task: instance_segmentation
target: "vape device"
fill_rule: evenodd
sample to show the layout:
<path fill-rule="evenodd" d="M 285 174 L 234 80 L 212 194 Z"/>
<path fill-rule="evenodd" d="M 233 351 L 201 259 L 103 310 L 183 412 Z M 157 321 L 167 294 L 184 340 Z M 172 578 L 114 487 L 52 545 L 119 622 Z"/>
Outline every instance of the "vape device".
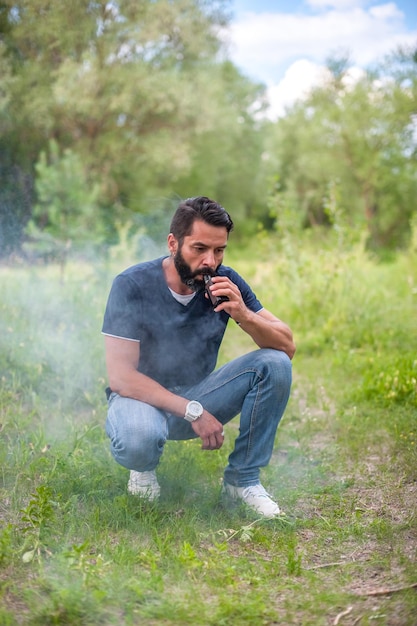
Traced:
<path fill-rule="evenodd" d="M 230 299 L 226 296 L 214 296 L 211 292 L 210 288 L 208 288 L 214 284 L 212 281 L 211 276 L 210 276 L 206 274 L 204 277 L 205 286 L 205 290 L 210 300 L 213 307 L 214 308 L 216 308 L 221 303 L 229 300 Z"/>

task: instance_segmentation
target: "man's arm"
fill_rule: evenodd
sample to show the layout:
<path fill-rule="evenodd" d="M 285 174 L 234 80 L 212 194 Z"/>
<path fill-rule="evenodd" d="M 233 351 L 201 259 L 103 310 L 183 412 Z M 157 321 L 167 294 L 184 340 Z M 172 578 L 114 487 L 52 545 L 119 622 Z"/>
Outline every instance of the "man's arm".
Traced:
<path fill-rule="evenodd" d="M 110 389 L 122 396 L 132 398 L 144 402 L 169 413 L 184 419 L 187 404 L 189 400 L 171 392 L 149 377 L 137 371 L 140 355 L 140 343 L 126 339 L 105 335 L 105 342 L 106 362 Z M 195 432 L 202 440 L 202 449 L 216 449 L 220 448 L 224 440 L 222 424 L 205 409 L 203 414 L 199 419 L 192 423 L 192 427 Z"/>
<path fill-rule="evenodd" d="M 255 342 L 261 348 L 270 348 L 283 351 L 292 359 L 296 350 L 291 329 L 268 310 L 264 309 L 257 313 L 250 310 L 245 304 L 239 289 L 229 278 L 223 276 L 213 277 L 214 286 L 212 289 L 213 294 L 217 296 L 227 296 L 229 300 L 219 305 L 215 311 L 225 310 Z"/>
<path fill-rule="evenodd" d="M 137 371 L 140 355 L 140 342 L 105 335 L 105 342 L 106 362 L 110 389 L 122 396 L 131 398 L 145 402 L 151 405 L 179 416 L 184 416 L 187 400 L 171 392 L 149 377 Z"/>
<path fill-rule="evenodd" d="M 247 309 L 248 313 L 242 317 L 240 322 L 236 320 L 244 331 L 248 333 L 260 348 L 271 348 L 283 351 L 292 359 L 295 353 L 296 349 L 293 339 L 292 332 L 288 325 L 283 322 L 266 309 L 264 309 L 257 313 L 252 312 Z"/>

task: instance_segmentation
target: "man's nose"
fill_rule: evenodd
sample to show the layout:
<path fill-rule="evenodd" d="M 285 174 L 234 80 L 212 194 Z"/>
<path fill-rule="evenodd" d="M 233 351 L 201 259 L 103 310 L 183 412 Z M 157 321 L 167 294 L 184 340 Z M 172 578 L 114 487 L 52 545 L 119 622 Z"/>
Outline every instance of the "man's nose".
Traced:
<path fill-rule="evenodd" d="M 215 266 L 215 258 L 214 251 L 208 250 L 207 250 L 204 256 L 203 263 L 206 266 L 212 268 Z"/>

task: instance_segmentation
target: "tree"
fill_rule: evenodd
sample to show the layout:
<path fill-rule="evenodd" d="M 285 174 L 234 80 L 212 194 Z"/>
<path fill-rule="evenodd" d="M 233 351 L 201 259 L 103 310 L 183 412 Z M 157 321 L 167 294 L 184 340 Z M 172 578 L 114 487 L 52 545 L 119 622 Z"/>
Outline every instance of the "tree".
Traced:
<path fill-rule="evenodd" d="M 392 61 L 371 72 L 367 71 L 361 78 L 351 82 L 346 65 L 334 64 L 339 70 L 335 73 L 329 72 L 322 85 L 314 89 L 306 101 L 297 103 L 277 125 L 270 150 L 274 157 L 281 184 L 281 201 L 292 208 L 307 226 L 328 223 L 328 205 L 329 187 L 337 186 L 339 202 L 347 223 L 359 229 L 366 225 L 369 235 L 369 246 L 379 248 L 394 248 L 406 244 L 410 233 L 411 216 L 416 210 L 414 199 L 417 195 L 416 140 L 416 79 L 411 72 L 405 78 L 392 71 L 394 66 Z M 414 67 L 408 55 L 408 67 Z"/>
<path fill-rule="evenodd" d="M 205 193 L 219 199 L 232 213 L 235 221 L 240 222 L 239 231 L 246 230 L 250 233 L 253 226 L 253 220 L 258 220 L 258 214 L 265 211 L 265 202 L 264 191 L 266 184 L 261 165 L 264 142 L 261 123 L 256 120 L 265 105 L 265 86 L 255 84 L 243 77 L 232 63 L 226 61 L 212 68 L 207 102 L 201 104 L 205 109 L 206 127 L 200 130 L 192 143 L 190 156 L 191 166 L 189 173 L 175 181 L 174 186 L 182 196 L 189 189 L 205 189 Z"/>
<path fill-rule="evenodd" d="M 14 81 L 10 86 L 10 103 L 7 114 L 11 120 L 6 139 L 12 148 L 13 157 L 25 170 L 40 175 L 34 166 L 41 151 L 47 163 L 54 163 L 49 141 L 54 140 L 63 154 L 69 148 L 80 160 L 87 183 L 99 188 L 97 221 L 128 218 L 133 211 L 146 212 L 150 199 L 172 195 L 179 180 L 191 183 L 199 178 L 204 188 L 212 188 L 227 197 L 227 191 L 236 188 L 237 171 L 233 164 L 233 150 L 243 146 L 244 129 L 248 131 L 246 148 L 259 152 L 254 125 L 248 112 L 261 92 L 230 65 L 217 57 L 222 46 L 216 32 L 225 23 L 224 2 L 196 0 L 158 0 L 152 1 L 122 0 L 118 2 L 74 0 L 70 3 L 51 3 L 46 0 L 19 0 L 2 4 L 8 19 L 2 33 Z M 202 150 L 209 161 L 217 160 L 217 167 L 208 168 L 203 176 L 195 175 Z M 42 225 L 41 213 L 35 210 L 34 219 Z M 118 206 L 118 215 L 114 215 L 113 206 Z M 241 157 L 240 166 L 245 167 L 245 160 Z"/>
<path fill-rule="evenodd" d="M 46 153 L 42 152 L 36 167 L 37 174 L 36 189 L 38 201 L 33 211 L 29 228 L 32 238 L 36 240 L 44 247 L 47 254 L 62 257 L 74 246 L 81 249 L 92 245 L 92 233 L 94 233 L 94 243 L 101 243 L 104 233 L 100 229 L 102 223 L 99 219 L 98 202 L 100 191 L 97 185 L 91 187 L 88 182 L 80 158 L 70 149 L 66 149 L 61 156 L 58 145 L 55 141 L 50 141 L 49 162 Z"/>

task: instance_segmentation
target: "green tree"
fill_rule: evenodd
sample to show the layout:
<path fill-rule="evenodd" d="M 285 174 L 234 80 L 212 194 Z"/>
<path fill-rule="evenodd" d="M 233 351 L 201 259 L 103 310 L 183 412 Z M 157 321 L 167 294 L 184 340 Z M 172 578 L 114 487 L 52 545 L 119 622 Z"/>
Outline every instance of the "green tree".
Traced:
<path fill-rule="evenodd" d="M 240 222 L 239 231 L 246 230 L 250 231 L 259 215 L 265 211 L 265 200 L 264 193 L 266 182 L 261 164 L 264 147 L 263 124 L 256 120 L 265 107 L 265 86 L 252 83 L 241 74 L 232 63 L 226 61 L 212 69 L 207 102 L 200 104 L 205 110 L 206 125 L 196 136 L 191 146 L 191 167 L 187 175 L 175 181 L 175 188 L 181 196 L 189 189 L 204 189 L 206 194 L 218 198 L 232 213 L 235 221 Z"/>
<path fill-rule="evenodd" d="M 39 250 L 50 255 L 58 256 L 63 260 L 66 253 L 73 247 L 80 249 L 91 246 L 92 242 L 101 243 L 104 237 L 104 233 L 100 231 L 99 209 L 98 204 L 100 191 L 97 185 L 91 186 L 85 174 L 80 158 L 68 147 L 61 156 L 58 145 L 55 141 L 50 141 L 49 159 L 43 151 L 36 166 L 37 176 L 36 181 L 37 203 L 33 210 L 32 219 L 29 224 L 28 229 Z"/>
<path fill-rule="evenodd" d="M 329 188 L 338 188 L 338 202 L 348 224 L 359 229 L 366 225 L 369 235 L 369 246 L 377 248 L 393 248 L 405 245 L 409 236 L 412 215 L 416 210 L 414 199 L 417 193 L 416 142 L 416 89 L 415 64 L 410 53 L 401 59 L 402 75 L 398 70 L 398 56 L 394 54 L 391 59 L 372 72 L 367 72 L 355 81 L 349 80 L 348 64 L 334 62 L 326 80 L 310 94 L 306 101 L 297 103 L 276 125 L 269 149 L 281 183 L 280 202 L 299 215 L 300 222 L 310 226 L 328 223 Z"/>
<path fill-rule="evenodd" d="M 0 38 L 0 258 L 6 256 L 12 252 L 16 244 L 21 238 L 26 223 L 30 215 L 32 195 L 32 178 L 14 158 L 14 152 L 9 140 L 13 127 L 13 120 L 10 112 L 13 101 L 13 89 L 16 81 L 6 45 Z M 3 3 L 0 3 L 0 33 L 6 32 L 11 29 L 7 22 Z"/>
<path fill-rule="evenodd" d="M 249 112 L 261 91 L 244 78 L 230 64 L 220 61 L 219 28 L 225 24 L 224 3 L 206 0 L 157 0 L 153 2 L 130 0 L 115 2 L 75 0 L 70 3 L 51 3 L 46 0 L 18 0 L 2 5 L 8 17 L 2 35 L 14 82 L 10 85 L 10 100 L 14 102 L 7 112 L 11 122 L 7 137 L 15 161 L 28 171 L 33 171 L 40 152 L 48 152 L 48 141 L 55 140 L 63 151 L 70 148 L 81 160 L 86 180 L 100 188 L 98 223 L 129 218 L 132 212 L 147 212 L 151 200 L 179 193 L 178 181 L 201 183 L 197 193 L 208 188 L 231 197 L 233 188 L 238 190 L 238 171 L 233 165 L 234 151 L 258 154 L 260 150 Z M 207 167 L 203 176 L 195 175 L 202 153 L 212 161 L 217 160 L 217 167 Z M 40 227 L 44 225 L 43 214 L 36 211 L 34 217 Z M 246 163 L 242 155 L 240 165 L 243 170 Z"/>

